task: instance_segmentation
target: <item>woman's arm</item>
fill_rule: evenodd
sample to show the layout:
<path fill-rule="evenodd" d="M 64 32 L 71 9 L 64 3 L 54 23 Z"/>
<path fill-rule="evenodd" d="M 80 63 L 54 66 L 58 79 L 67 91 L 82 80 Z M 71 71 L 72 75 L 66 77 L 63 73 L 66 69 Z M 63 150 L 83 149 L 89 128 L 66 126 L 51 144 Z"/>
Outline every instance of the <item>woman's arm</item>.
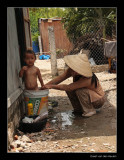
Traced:
<path fill-rule="evenodd" d="M 54 89 L 67 91 L 71 91 L 81 88 L 90 86 L 91 82 L 91 78 L 86 79 L 88 78 L 85 79 L 81 78 L 81 79 L 68 85 L 64 84 L 58 85 L 46 85 L 44 86 L 48 89 Z"/>
<path fill-rule="evenodd" d="M 64 73 L 54 79 L 50 81 L 46 84 L 44 85 L 53 85 L 61 83 L 61 82 L 70 77 L 71 77 L 70 71 L 69 67 Z"/>

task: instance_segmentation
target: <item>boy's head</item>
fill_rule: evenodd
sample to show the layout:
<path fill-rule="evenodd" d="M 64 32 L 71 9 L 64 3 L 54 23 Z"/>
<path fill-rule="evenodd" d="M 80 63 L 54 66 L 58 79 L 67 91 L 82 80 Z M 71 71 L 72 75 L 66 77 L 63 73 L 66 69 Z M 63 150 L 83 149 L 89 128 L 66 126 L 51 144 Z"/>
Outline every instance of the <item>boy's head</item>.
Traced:
<path fill-rule="evenodd" d="M 34 55 L 34 56 L 36 60 L 36 56 L 33 50 L 29 49 L 25 51 L 24 58 L 26 57 L 26 54 L 30 54 Z"/>
<path fill-rule="evenodd" d="M 29 49 L 25 51 L 24 60 L 28 66 L 30 66 L 34 65 L 35 59 L 36 61 L 36 56 L 33 50 Z"/>

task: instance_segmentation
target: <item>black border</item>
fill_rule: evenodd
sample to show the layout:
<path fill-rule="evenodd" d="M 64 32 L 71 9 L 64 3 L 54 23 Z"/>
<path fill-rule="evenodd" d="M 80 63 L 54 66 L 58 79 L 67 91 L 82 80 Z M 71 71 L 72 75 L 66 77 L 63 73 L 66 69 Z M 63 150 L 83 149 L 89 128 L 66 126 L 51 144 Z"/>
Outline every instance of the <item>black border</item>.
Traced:
<path fill-rule="evenodd" d="M 26 153 L 22 154 L 18 153 L 7 153 L 7 84 L 7 76 L 6 78 L 7 72 L 7 67 L 6 69 L 7 63 L 7 43 L 4 41 L 1 42 L 6 46 L 2 46 L 1 57 L 2 55 L 1 62 L 1 70 L 2 74 L 1 79 L 2 79 L 1 83 L 1 87 L 0 91 L 2 99 L 2 102 L 0 106 L 1 115 L 0 118 L 0 136 L 2 144 L 0 144 L 0 159 L 19 160 L 26 159 L 42 159 L 44 160 L 48 158 L 51 160 L 52 159 L 66 159 L 70 160 L 71 158 L 78 159 L 85 159 L 83 160 L 92 159 L 106 159 L 104 158 L 111 159 L 121 159 L 120 148 L 120 142 L 118 141 L 121 141 L 119 127 L 117 133 L 118 133 L 117 138 L 117 153 Z M 120 12 L 120 7 L 121 5 L 116 1 L 118 0 L 103 0 L 105 1 L 97 0 L 99 1 L 91 0 L 82 0 L 78 1 L 72 0 L 55 0 L 57 1 L 49 0 L 50 1 L 45 0 L 44 2 L 39 0 L 29 0 L 24 1 L 22 0 L 13 0 L 9 1 L 2 1 L 1 4 L 1 13 L 2 31 L 1 38 L 2 40 L 5 36 L 4 40 L 7 36 L 7 7 L 117 7 L 117 16 L 119 16 Z M 121 76 L 121 68 L 123 68 L 123 59 L 119 58 L 120 54 L 118 54 L 117 59 L 117 100 L 118 107 L 120 106 L 118 103 L 121 100 L 118 100 L 118 95 L 119 93 L 118 89 L 120 84 Z M 118 116 L 117 126 L 119 126 L 120 114 L 118 109 L 117 118 Z M 119 34 L 119 30 L 121 30 L 119 24 L 119 19 L 118 22 L 117 30 L 118 34 Z M 121 16 L 122 20 L 121 23 L 123 26 L 123 18 Z M 120 48 L 118 42 L 118 47 L 116 48 Z M 118 39 L 119 39 L 119 35 L 118 36 L 117 40 Z M 121 55 L 122 53 L 124 51 L 121 51 Z M 123 129 L 123 125 L 122 123 L 122 127 Z M 116 52 L 119 53 L 120 51 Z M 5 71 L 2 70 L 5 69 Z M 122 32 L 123 34 L 123 29 Z"/>

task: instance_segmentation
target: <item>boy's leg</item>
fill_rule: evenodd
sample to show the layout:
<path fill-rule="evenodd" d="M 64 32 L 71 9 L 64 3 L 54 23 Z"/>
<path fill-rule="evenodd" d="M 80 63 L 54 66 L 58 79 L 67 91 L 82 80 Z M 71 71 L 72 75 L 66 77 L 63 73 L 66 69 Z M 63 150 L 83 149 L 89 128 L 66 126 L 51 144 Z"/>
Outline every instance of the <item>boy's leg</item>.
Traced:
<path fill-rule="evenodd" d="M 74 108 L 74 112 L 78 112 L 82 113 L 83 111 L 83 110 L 81 106 L 80 102 L 75 92 L 76 91 L 66 91 L 67 94 L 71 103 L 73 108 Z"/>

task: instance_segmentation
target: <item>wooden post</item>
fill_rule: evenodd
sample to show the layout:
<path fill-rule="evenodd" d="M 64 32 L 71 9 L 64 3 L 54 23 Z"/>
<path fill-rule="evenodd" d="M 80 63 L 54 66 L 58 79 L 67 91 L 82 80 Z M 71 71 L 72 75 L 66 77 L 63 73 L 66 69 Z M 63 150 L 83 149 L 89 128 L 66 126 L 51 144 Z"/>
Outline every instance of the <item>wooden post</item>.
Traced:
<path fill-rule="evenodd" d="M 41 36 L 38 36 L 38 40 L 39 44 L 40 54 L 42 54 L 42 47 Z"/>
<path fill-rule="evenodd" d="M 56 52 L 55 41 L 54 32 L 54 28 L 51 26 L 48 27 L 49 42 L 51 57 L 51 71 L 52 77 L 59 75 L 58 74 L 57 65 Z"/>

